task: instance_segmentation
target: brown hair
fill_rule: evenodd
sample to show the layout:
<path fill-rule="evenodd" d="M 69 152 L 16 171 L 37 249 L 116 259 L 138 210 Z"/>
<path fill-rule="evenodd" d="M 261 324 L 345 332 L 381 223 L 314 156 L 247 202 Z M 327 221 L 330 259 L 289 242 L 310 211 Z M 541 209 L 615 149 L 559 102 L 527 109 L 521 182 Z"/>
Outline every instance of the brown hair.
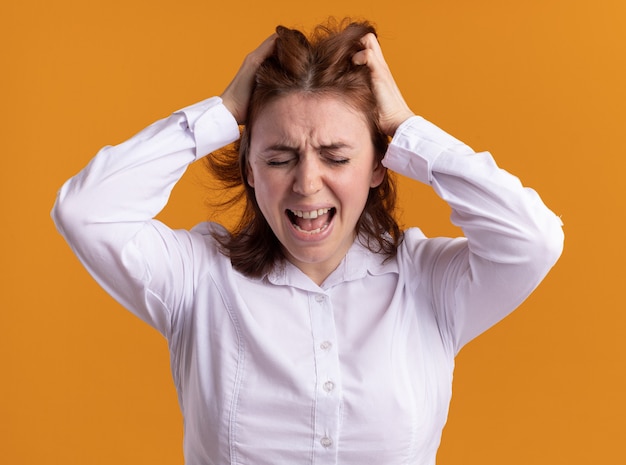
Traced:
<path fill-rule="evenodd" d="M 257 117 L 269 103 L 283 96 L 294 92 L 337 96 L 366 117 L 378 163 L 384 157 L 389 139 L 379 128 L 377 102 L 372 90 L 369 68 L 352 64 L 352 56 L 364 47 L 359 40 L 368 33 L 376 33 L 374 27 L 366 22 L 352 22 L 345 20 L 338 24 L 332 21 L 316 27 L 309 39 L 300 31 L 278 26 L 274 52 L 259 66 L 248 109 L 246 123 L 240 141 L 229 150 L 220 151 L 207 158 L 209 169 L 225 187 L 239 189 L 232 197 L 222 203 L 222 207 L 234 205 L 243 198 L 246 204 L 238 224 L 230 234 L 214 233 L 223 253 L 229 257 L 235 269 L 249 276 L 258 277 L 271 270 L 273 265 L 284 258 L 282 247 L 259 209 L 253 188 L 247 184 L 247 169 L 252 126 Z M 395 184 L 387 170 L 380 186 L 371 189 L 364 209 L 356 225 L 356 235 L 371 251 L 384 254 L 388 258 L 394 256 L 402 235 L 393 214 L 396 200 Z"/>

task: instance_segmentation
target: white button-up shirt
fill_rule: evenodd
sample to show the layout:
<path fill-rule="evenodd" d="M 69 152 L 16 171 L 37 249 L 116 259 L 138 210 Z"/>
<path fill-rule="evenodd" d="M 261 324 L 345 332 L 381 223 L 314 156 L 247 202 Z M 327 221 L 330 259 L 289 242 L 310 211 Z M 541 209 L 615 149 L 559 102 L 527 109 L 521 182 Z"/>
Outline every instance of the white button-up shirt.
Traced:
<path fill-rule="evenodd" d="M 319 287 L 291 263 L 279 265 L 261 279 L 246 277 L 233 269 L 229 259 L 220 253 L 210 231 L 218 226 L 205 222 L 191 231 L 173 230 L 153 218 L 165 205 L 171 190 L 189 163 L 239 137 L 237 124 L 217 97 L 178 111 L 116 147 L 105 147 L 89 165 L 62 187 L 52 214 L 58 227 L 85 266 L 112 296 L 167 337 L 171 356 L 171 366 L 185 423 L 185 456 L 187 465 L 433 464 L 450 402 L 454 357 L 462 346 L 516 308 L 543 278 L 560 254 L 563 238 L 559 219 L 545 207 L 535 192 L 522 186 L 517 178 L 498 168 L 489 153 L 477 153 L 420 117 L 411 118 L 398 129 L 383 163 L 388 167 L 429 185 L 452 207 L 452 220 L 463 229 L 466 238 L 427 238 L 417 229 L 408 229 L 395 259 L 386 261 L 356 241 L 336 270 Z"/>

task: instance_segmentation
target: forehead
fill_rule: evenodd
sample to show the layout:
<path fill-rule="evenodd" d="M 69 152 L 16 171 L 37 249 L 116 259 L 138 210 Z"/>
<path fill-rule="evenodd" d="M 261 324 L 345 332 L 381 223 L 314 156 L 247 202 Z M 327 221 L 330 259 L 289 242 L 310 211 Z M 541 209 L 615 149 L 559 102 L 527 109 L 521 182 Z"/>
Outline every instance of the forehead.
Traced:
<path fill-rule="evenodd" d="M 274 99 L 259 111 L 252 125 L 252 133 L 251 143 L 266 141 L 273 142 L 279 140 L 300 143 L 305 141 L 313 143 L 332 143 L 349 140 L 359 139 L 370 140 L 369 127 L 365 115 L 350 105 L 341 96 L 322 94 L 293 93 Z"/>

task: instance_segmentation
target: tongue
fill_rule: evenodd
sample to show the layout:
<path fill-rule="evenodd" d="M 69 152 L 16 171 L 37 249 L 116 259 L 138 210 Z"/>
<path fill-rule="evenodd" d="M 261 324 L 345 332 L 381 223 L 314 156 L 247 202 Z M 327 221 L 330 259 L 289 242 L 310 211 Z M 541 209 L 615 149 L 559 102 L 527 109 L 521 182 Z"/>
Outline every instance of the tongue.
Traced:
<path fill-rule="evenodd" d="M 305 231 L 313 231 L 317 229 L 321 228 L 328 222 L 329 216 L 327 212 L 325 215 L 321 215 L 314 219 L 306 219 L 298 217 L 295 218 L 295 224 L 301 229 Z"/>

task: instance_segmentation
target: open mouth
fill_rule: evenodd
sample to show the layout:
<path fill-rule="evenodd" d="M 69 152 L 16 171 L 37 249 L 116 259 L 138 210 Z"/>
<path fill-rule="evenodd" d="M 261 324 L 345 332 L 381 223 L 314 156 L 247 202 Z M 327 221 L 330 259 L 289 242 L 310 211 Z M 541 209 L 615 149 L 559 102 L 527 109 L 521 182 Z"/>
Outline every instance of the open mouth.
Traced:
<path fill-rule="evenodd" d="M 323 231 L 327 228 L 336 212 L 336 208 L 324 208 L 316 210 L 306 211 L 286 209 L 286 214 L 296 230 L 309 234 L 317 234 Z"/>

